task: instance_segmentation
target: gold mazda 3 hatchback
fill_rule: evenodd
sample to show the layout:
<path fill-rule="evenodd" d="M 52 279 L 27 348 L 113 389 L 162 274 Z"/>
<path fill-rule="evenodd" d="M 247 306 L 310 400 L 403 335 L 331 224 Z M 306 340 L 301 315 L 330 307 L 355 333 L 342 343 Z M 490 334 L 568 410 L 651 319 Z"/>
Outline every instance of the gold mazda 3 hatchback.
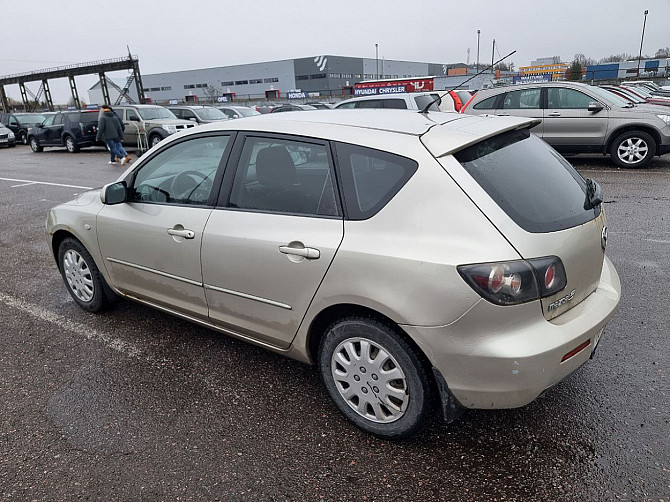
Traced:
<path fill-rule="evenodd" d="M 589 360 L 620 300 L 619 276 L 605 254 L 607 232 L 600 185 L 579 175 L 562 157 L 529 131 L 535 121 L 510 117 L 482 117 L 451 113 L 390 110 L 333 110 L 276 114 L 206 125 L 170 136 L 147 153 L 115 182 L 51 209 L 46 223 L 49 244 L 73 301 L 89 312 L 101 311 L 118 297 L 128 298 L 319 367 L 326 388 L 339 410 L 357 426 L 381 438 L 401 438 L 418 432 L 437 409 L 448 423 L 468 408 L 511 408 L 526 405 Z"/>

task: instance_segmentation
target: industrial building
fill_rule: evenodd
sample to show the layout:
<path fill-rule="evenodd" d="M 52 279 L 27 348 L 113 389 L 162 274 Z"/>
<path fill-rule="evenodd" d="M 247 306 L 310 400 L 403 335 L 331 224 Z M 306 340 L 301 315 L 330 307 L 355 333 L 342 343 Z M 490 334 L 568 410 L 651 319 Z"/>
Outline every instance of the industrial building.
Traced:
<path fill-rule="evenodd" d="M 643 77 L 647 78 L 660 77 L 670 77 L 670 58 L 659 59 L 635 60 L 630 61 L 590 65 L 586 66 L 585 80 L 617 80 L 629 78 Z"/>
<path fill-rule="evenodd" d="M 158 104 L 208 102 L 250 101 L 267 99 L 320 98 L 327 99 L 332 96 L 353 95 L 354 86 L 358 81 L 382 78 L 405 78 L 431 75 L 438 76 L 452 76 L 462 82 L 468 69 L 463 70 L 463 65 L 362 58 L 328 55 L 311 57 L 198 69 L 143 75 L 143 91 L 149 101 Z M 92 87 L 89 97 L 91 102 L 97 102 L 97 95 Z M 130 97 L 136 98 L 131 88 Z"/>

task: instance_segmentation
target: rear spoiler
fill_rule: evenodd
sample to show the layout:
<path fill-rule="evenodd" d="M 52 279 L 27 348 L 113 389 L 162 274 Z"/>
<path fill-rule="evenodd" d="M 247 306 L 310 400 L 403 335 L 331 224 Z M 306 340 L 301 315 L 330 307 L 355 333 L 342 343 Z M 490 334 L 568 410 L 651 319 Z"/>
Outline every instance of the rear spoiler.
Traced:
<path fill-rule="evenodd" d="M 530 129 L 540 124 L 541 119 L 530 119 L 515 117 L 502 117 L 490 115 L 483 115 L 479 116 L 469 116 L 468 120 L 458 121 L 458 127 L 443 127 L 435 126 L 421 136 L 421 141 L 435 158 L 440 158 L 457 152 L 482 141 L 505 132 L 522 129 Z"/>

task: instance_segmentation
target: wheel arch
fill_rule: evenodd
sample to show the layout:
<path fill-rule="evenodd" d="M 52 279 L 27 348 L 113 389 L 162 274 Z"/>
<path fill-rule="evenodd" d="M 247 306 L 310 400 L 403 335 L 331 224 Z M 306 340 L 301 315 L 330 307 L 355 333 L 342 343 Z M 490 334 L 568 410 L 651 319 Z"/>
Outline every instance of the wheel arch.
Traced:
<path fill-rule="evenodd" d="M 380 312 L 369 307 L 355 304 L 336 304 L 327 307 L 317 314 L 312 321 L 309 327 L 307 335 L 306 346 L 309 356 L 312 361 L 317 361 L 320 343 L 325 333 L 328 326 L 339 319 L 355 316 L 372 319 L 384 324 L 398 333 L 412 348 L 416 353 L 430 376 L 432 377 L 432 364 L 426 355 L 416 342 L 405 332 L 399 324 Z"/>
<path fill-rule="evenodd" d="M 610 134 L 604 146 L 603 154 L 607 154 L 609 152 L 614 140 L 622 134 L 629 132 L 638 131 L 644 132 L 650 135 L 654 139 L 655 145 L 655 155 L 659 155 L 659 148 L 661 144 L 661 137 L 659 132 L 653 127 L 643 124 L 627 124 L 619 127 Z"/>

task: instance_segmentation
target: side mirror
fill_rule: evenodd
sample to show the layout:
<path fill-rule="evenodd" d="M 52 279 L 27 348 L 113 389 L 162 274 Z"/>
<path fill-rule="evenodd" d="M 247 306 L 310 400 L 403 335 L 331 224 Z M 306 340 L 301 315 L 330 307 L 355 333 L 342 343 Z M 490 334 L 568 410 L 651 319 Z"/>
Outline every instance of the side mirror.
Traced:
<path fill-rule="evenodd" d="M 603 105 L 598 102 L 590 102 L 587 109 L 590 112 L 598 112 L 604 109 Z"/>
<path fill-rule="evenodd" d="M 132 116 L 128 119 L 131 121 L 138 122 L 140 121 L 139 117 L 136 116 Z"/>
<path fill-rule="evenodd" d="M 101 202 L 106 205 L 112 205 L 121 203 L 126 202 L 127 198 L 127 186 L 125 181 L 108 184 L 103 187 L 101 191 Z"/>
<path fill-rule="evenodd" d="M 194 117 L 189 117 L 188 120 L 190 121 L 197 122 L 197 119 Z"/>

